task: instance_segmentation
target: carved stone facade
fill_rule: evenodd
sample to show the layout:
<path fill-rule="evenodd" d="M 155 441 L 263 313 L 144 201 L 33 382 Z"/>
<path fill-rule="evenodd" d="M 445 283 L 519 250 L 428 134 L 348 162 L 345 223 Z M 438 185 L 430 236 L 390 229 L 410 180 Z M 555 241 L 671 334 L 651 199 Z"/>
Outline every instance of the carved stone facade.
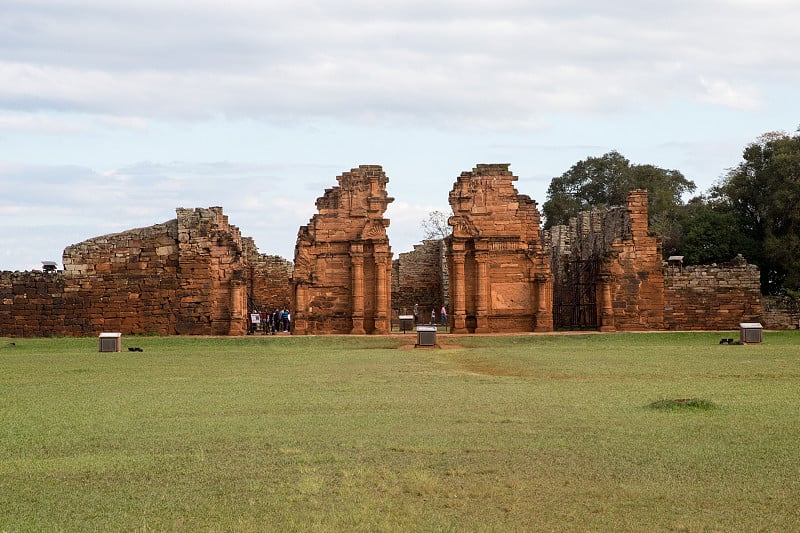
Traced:
<path fill-rule="evenodd" d="M 541 237 L 540 216 L 535 202 L 527 196 L 519 194 L 513 184 L 518 178 L 508 170 L 509 164 L 479 164 L 471 172 L 464 172 L 459 176 L 448 198 L 454 214 L 447 223 L 454 228 L 452 235 L 446 239 L 448 263 L 451 312 L 449 318 L 453 333 L 473 333 L 541 331 L 552 331 L 552 279 L 549 262 L 544 252 Z"/>
<path fill-rule="evenodd" d="M 333 333 L 368 334 L 389 334 L 391 327 L 391 290 L 392 256 L 386 231 L 390 221 L 382 216 L 392 200 L 386 193 L 387 178 L 380 166 L 362 165 L 337 177 L 339 185 L 329 189 L 316 202 L 318 213 L 313 216 L 307 225 L 300 228 L 296 242 L 293 281 L 293 334 L 328 334 Z"/>
<path fill-rule="evenodd" d="M 388 180 L 380 166 L 364 165 L 336 177 L 339 185 L 325 191 L 316 203 L 318 211 L 298 233 L 293 264 L 279 257 L 260 254 L 251 238 L 242 237 L 219 207 L 176 210 L 177 218 L 154 226 L 94 238 L 64 249 L 62 272 L 0 272 L 0 336 L 89 335 L 104 331 L 141 334 L 244 335 L 248 310 L 268 311 L 291 305 L 294 334 L 389 334 L 393 315 L 409 313 L 417 303 L 424 322 L 445 303 L 453 333 L 523 332 L 583 328 L 605 331 L 735 329 L 739 322 L 764 322 L 768 328 L 797 327 L 797 304 L 769 300 L 762 316 L 758 269 L 739 258 L 731 264 L 679 268 L 663 264 L 660 238 L 648 231 L 647 191 L 631 191 L 624 206 L 582 213 L 567 225 L 542 232 L 536 202 L 517 192 L 508 164 L 481 164 L 458 177 L 450 193 L 452 235 L 443 241 L 427 241 L 393 262 L 383 215 L 392 199 L 386 194 Z"/>

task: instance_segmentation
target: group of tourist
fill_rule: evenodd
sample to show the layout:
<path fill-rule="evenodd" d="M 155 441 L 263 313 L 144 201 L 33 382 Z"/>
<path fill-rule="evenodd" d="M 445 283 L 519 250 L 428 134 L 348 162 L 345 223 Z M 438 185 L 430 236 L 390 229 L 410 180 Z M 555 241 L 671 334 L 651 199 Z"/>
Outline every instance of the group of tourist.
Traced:
<path fill-rule="evenodd" d="M 256 309 L 248 314 L 248 334 L 254 334 L 260 332 L 264 334 L 274 334 L 282 332 L 291 332 L 291 315 L 287 306 L 282 309 L 276 309 L 272 314 L 265 311 L 261 312 Z"/>
<path fill-rule="evenodd" d="M 447 325 L 447 314 L 446 307 L 442 306 L 440 310 L 440 319 L 438 323 L 445 326 Z M 415 326 L 420 323 L 419 308 L 419 304 L 414 304 L 413 311 L 414 321 Z M 436 315 L 436 309 L 431 310 L 430 320 L 429 324 L 437 324 Z"/>

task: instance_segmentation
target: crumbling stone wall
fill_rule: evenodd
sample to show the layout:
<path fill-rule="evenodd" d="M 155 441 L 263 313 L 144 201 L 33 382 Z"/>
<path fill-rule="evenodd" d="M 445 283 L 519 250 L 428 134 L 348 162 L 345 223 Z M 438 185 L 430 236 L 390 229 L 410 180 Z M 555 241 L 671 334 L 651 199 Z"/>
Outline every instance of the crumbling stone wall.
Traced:
<path fill-rule="evenodd" d="M 663 264 L 660 238 L 648 231 L 647 204 L 647 190 L 630 191 L 626 206 L 581 213 L 566 226 L 555 227 L 546 235 L 557 286 L 563 283 L 568 266 L 572 260 L 597 260 L 598 266 L 594 289 L 600 329 L 604 331 L 625 330 L 715 330 L 738 328 L 739 322 L 759 322 L 761 313 L 759 276 L 757 267 L 747 264 L 741 256 L 729 264 L 681 267 Z"/>
<path fill-rule="evenodd" d="M 238 335 L 246 333 L 246 320 L 249 267 L 239 229 L 229 224 L 220 207 L 205 209 L 177 209 L 177 218 L 161 224 L 93 238 L 66 248 L 63 255 L 64 271 L 54 273 L 3 273 L 0 277 L 0 334 L 19 336 L 50 335 L 86 335 L 106 331 L 119 331 L 123 333 Z"/>
<path fill-rule="evenodd" d="M 63 252 L 64 275 L 66 281 L 65 292 L 81 302 L 85 316 L 79 325 L 81 332 L 110 331 L 155 333 L 166 334 L 174 330 L 176 319 L 173 306 L 178 300 L 180 286 L 177 274 L 179 269 L 178 230 L 177 219 L 162 224 L 94 238 L 67 247 Z"/>
<path fill-rule="evenodd" d="M 0 335 L 6 336 L 23 337 L 50 335 L 74 335 L 80 333 L 80 326 L 86 319 L 85 310 L 76 299 L 74 293 L 67 293 L 65 289 L 66 281 L 63 273 L 21 272 L 0 272 Z"/>
<path fill-rule="evenodd" d="M 800 300 L 788 296 L 768 296 L 762 298 L 762 324 L 766 329 L 787 330 L 800 329 Z"/>
<path fill-rule="evenodd" d="M 393 317 L 411 314 L 416 303 L 420 313 L 420 320 L 426 322 L 430 321 L 431 311 L 435 310 L 438 321 L 440 312 L 441 306 L 449 307 L 448 296 L 446 290 L 446 274 L 447 268 L 444 241 L 440 240 L 427 240 L 415 246 L 413 251 L 402 253 L 393 263 L 392 286 L 392 297 Z"/>
<path fill-rule="evenodd" d="M 386 334 L 390 333 L 392 256 L 386 231 L 390 221 L 382 216 L 392 200 L 386 193 L 387 177 L 379 165 L 362 165 L 337 177 L 339 185 L 329 189 L 316 202 L 318 212 L 310 219 L 309 224 L 299 229 L 295 250 L 293 281 L 293 334 L 356 333 Z"/>
<path fill-rule="evenodd" d="M 449 317 L 453 332 L 464 333 L 543 331 L 552 330 L 552 280 L 549 263 L 543 249 L 541 238 L 540 215 L 535 202 L 527 196 L 519 194 L 513 184 L 518 178 L 508 170 L 509 164 L 479 164 L 472 171 L 464 172 L 459 176 L 450 193 L 449 200 L 454 214 L 447 223 L 454 228 L 452 235 L 446 239 L 449 279 L 450 300 L 452 311 Z"/>
<path fill-rule="evenodd" d="M 576 259 L 583 261 L 597 261 L 596 279 L 586 281 L 593 284 L 593 300 L 597 308 L 598 325 L 602 331 L 663 329 L 664 297 L 660 238 L 648 231 L 647 190 L 634 190 L 629 193 L 626 206 L 585 212 L 570 221 L 570 225 L 551 228 L 548 242 L 553 271 L 559 285 L 564 284 L 569 276 L 567 265 L 573 264 Z"/>
<path fill-rule="evenodd" d="M 276 255 L 260 254 L 252 238 L 244 237 L 243 242 L 249 271 L 248 296 L 248 310 L 271 311 L 290 307 L 292 294 L 291 285 L 291 278 L 293 270 L 293 262 Z"/>
<path fill-rule="evenodd" d="M 664 298 L 665 302 L 664 323 L 666 329 L 675 330 L 736 330 L 741 322 L 761 322 L 761 302 L 759 269 L 754 265 L 749 265 L 740 254 L 731 263 L 681 267 L 670 265 L 664 265 Z"/>

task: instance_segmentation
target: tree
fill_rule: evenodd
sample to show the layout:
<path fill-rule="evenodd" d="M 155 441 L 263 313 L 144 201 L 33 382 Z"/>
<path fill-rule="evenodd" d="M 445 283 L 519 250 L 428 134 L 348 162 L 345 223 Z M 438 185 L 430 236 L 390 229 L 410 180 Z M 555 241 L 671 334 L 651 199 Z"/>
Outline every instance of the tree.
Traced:
<path fill-rule="evenodd" d="M 742 254 L 745 258 L 752 258 L 758 246 L 756 242 L 741 233 L 738 216 L 724 204 L 703 195 L 690 200 L 682 211 L 679 223 L 682 231 L 679 239 L 678 248 L 670 255 L 683 255 L 685 264 L 707 264 L 728 262 L 738 254 Z"/>
<path fill-rule="evenodd" d="M 426 218 L 422 220 L 421 225 L 423 232 L 423 238 L 426 240 L 435 240 L 447 238 L 451 233 L 451 229 L 448 223 L 449 215 L 441 211 L 436 210 L 429 213 Z"/>
<path fill-rule="evenodd" d="M 629 191 L 633 189 L 647 189 L 649 194 L 649 220 L 651 229 L 663 235 L 665 253 L 670 253 L 676 249 L 681 230 L 679 222 L 684 195 L 696 189 L 695 183 L 687 179 L 678 170 L 667 170 L 651 165 L 631 165 L 629 160 L 616 151 L 611 151 L 600 157 L 590 157 L 573 165 L 567 172 L 552 180 L 547 192 L 547 199 L 543 205 L 546 229 L 555 225 L 566 224 L 581 211 L 624 204 Z"/>
<path fill-rule="evenodd" d="M 630 167 L 630 162 L 615 150 L 600 157 L 590 157 L 573 165 L 570 169 L 559 177 L 553 178 L 547 192 L 547 199 L 543 205 L 543 214 L 545 218 L 545 228 L 569 223 L 569 219 L 575 216 L 581 211 L 593 208 L 622 204 L 625 200 L 627 171 Z"/>
<path fill-rule="evenodd" d="M 762 136 L 744 149 L 742 162 L 726 174 L 720 183 L 713 188 L 711 194 L 737 216 L 739 229 L 743 236 L 758 244 L 750 260 L 759 265 L 761 271 L 762 291 L 769 294 L 800 290 L 800 132 L 792 135 L 781 132 L 772 132 Z"/>

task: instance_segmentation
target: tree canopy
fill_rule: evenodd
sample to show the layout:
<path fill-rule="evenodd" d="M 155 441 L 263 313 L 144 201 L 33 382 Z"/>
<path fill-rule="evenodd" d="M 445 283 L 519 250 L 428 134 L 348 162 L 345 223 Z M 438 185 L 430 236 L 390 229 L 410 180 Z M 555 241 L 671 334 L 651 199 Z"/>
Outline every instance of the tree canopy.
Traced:
<path fill-rule="evenodd" d="M 668 170 L 652 165 L 631 164 L 629 160 L 616 151 L 611 151 L 600 157 L 590 157 L 577 163 L 559 177 L 553 178 L 547 192 L 547 199 L 543 205 L 546 229 L 556 225 L 566 224 L 581 211 L 624 204 L 629 191 L 635 189 L 647 189 L 649 194 L 649 211 L 650 227 L 664 236 L 664 247 L 666 254 L 674 251 L 680 230 L 677 222 L 683 202 L 682 197 L 696 189 L 694 182 L 687 179 L 678 170 Z"/>
<path fill-rule="evenodd" d="M 783 290 L 800 291 L 800 134 L 789 135 L 778 131 L 764 135 L 744 149 L 742 162 L 727 173 L 711 191 L 711 196 L 716 203 L 735 216 L 738 230 L 744 239 L 755 244 L 750 260 L 759 265 L 761 271 L 762 291 L 769 293 L 777 293 Z"/>

